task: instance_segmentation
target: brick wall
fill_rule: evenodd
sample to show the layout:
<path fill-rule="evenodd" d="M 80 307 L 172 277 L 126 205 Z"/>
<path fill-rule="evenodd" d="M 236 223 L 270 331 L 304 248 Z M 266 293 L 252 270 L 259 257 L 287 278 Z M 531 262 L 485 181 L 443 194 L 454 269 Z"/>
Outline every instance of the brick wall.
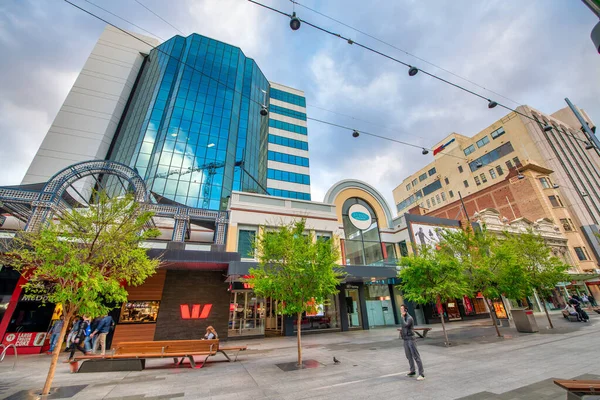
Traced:
<path fill-rule="evenodd" d="M 228 284 L 224 282 L 223 272 L 207 272 L 168 270 L 166 276 L 161 303 L 158 315 L 154 340 L 180 340 L 201 339 L 204 335 L 207 326 L 211 325 L 216 329 L 220 339 L 227 339 L 228 319 L 230 295 L 228 291 Z M 180 305 L 187 304 L 191 308 L 194 303 L 203 305 L 211 303 L 212 309 L 207 319 L 183 320 L 180 313 Z"/>
<path fill-rule="evenodd" d="M 493 208 L 499 211 L 502 216 L 512 220 L 519 218 L 524 217 L 532 221 L 546 217 L 550 217 L 551 213 L 547 205 L 540 197 L 542 195 L 536 187 L 532 178 L 531 178 L 511 182 L 507 179 L 471 195 L 464 197 L 463 200 L 469 216 L 472 217 L 475 212 L 483 210 L 487 208 Z M 449 204 L 428 214 L 429 216 L 452 219 L 465 219 L 460 200 L 457 200 Z"/>

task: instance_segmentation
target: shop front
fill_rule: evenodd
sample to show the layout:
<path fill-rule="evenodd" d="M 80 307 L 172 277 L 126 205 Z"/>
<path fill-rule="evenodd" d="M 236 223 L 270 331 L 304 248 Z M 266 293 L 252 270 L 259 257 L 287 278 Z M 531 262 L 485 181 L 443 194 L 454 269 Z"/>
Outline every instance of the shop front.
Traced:
<path fill-rule="evenodd" d="M 424 313 L 424 318 L 426 323 L 441 323 L 441 316 L 440 311 L 444 316 L 444 321 L 448 322 L 478 319 L 489 318 L 489 313 L 482 296 L 471 298 L 464 296 L 461 298 L 454 299 L 440 305 L 428 304 L 423 307 Z M 494 300 L 493 305 L 498 318 L 508 318 L 505 308 L 501 300 Z"/>

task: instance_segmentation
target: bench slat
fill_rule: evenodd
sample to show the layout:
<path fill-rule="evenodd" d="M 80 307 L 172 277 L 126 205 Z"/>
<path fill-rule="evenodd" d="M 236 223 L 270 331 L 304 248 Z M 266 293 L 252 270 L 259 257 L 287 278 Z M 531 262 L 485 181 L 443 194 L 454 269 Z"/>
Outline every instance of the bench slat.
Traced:
<path fill-rule="evenodd" d="M 600 391 L 600 380 L 554 380 L 555 384 L 569 391 L 589 393 L 594 392 Z"/>

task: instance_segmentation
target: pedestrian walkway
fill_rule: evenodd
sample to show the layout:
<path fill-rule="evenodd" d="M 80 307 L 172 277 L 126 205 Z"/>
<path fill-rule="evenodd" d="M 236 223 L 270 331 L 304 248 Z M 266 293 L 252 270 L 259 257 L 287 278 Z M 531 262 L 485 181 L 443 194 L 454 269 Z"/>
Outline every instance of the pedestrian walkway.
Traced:
<path fill-rule="evenodd" d="M 424 363 L 426 380 L 419 382 L 406 376 L 408 365 L 396 327 L 338 333 L 304 335 L 304 360 L 313 360 L 314 368 L 286 371 L 276 366 L 296 360 L 296 337 L 279 337 L 234 342 L 248 345 L 249 349 L 236 363 L 210 362 L 203 368 L 175 367 L 166 360 L 150 360 L 145 371 L 77 374 L 69 374 L 67 365 L 59 364 L 54 384 L 62 390 L 57 398 L 84 399 L 158 400 L 175 398 L 196 399 L 275 399 L 279 400 L 306 399 L 459 399 L 504 400 L 511 399 L 552 400 L 567 397 L 551 383 L 551 378 L 570 378 L 600 375 L 595 349 L 600 345 L 600 315 L 592 315 L 589 323 L 570 323 L 559 316 L 553 315 L 557 334 L 545 329 L 544 318 L 536 319 L 542 331 L 538 334 L 517 333 L 513 328 L 500 328 L 505 338 L 497 338 L 493 326 L 481 326 L 485 321 L 479 321 L 475 324 L 449 324 L 450 341 L 457 343 L 448 348 L 444 347 L 441 325 L 431 325 L 434 329 L 426 339 L 418 339 L 417 344 Z M 0 397 L 12 400 L 33 398 L 27 395 L 42 387 L 49 363 L 49 355 L 19 357 L 16 368 L 11 370 L 12 362 L 0 364 Z M 335 355 L 340 364 L 332 362 Z"/>

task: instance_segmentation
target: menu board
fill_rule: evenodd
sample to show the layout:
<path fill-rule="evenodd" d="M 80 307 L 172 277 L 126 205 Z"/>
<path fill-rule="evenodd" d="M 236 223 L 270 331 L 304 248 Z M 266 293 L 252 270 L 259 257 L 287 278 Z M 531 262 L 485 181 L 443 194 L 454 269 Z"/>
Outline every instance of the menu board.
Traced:
<path fill-rule="evenodd" d="M 155 323 L 157 318 L 160 301 L 129 301 L 131 302 L 124 303 L 120 314 L 119 323 Z"/>

